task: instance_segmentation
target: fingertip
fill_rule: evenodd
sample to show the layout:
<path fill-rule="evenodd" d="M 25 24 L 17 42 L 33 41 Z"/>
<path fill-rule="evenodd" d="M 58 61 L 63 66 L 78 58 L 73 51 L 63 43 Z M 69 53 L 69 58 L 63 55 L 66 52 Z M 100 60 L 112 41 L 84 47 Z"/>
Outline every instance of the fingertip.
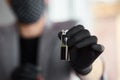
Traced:
<path fill-rule="evenodd" d="M 100 44 L 95 44 L 97 45 L 93 45 L 92 48 L 93 49 L 99 53 L 102 53 L 104 51 L 105 47 L 104 46 Z"/>
<path fill-rule="evenodd" d="M 73 35 L 80 31 L 84 29 L 85 28 L 81 25 L 76 25 L 78 26 L 75 26 L 70 29 L 69 30 L 66 35 L 69 36 Z"/>
<path fill-rule="evenodd" d="M 93 37 L 94 41 L 95 39 L 97 44 L 98 40 L 97 36 L 93 35 L 92 34 L 91 38 L 92 37 Z"/>
<path fill-rule="evenodd" d="M 74 27 L 80 27 L 84 29 L 84 26 L 80 24 L 79 24 Z"/>

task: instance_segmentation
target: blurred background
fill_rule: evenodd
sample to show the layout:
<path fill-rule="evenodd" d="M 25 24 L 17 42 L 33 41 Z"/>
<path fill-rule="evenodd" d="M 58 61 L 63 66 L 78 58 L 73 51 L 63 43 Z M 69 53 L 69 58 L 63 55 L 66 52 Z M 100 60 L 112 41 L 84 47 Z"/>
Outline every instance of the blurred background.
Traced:
<path fill-rule="evenodd" d="M 99 43 L 101 43 L 105 45 L 105 50 L 102 56 L 101 56 L 103 59 L 105 63 L 106 68 L 105 69 L 106 76 L 107 80 L 120 80 L 120 48 L 119 50 L 120 44 L 120 35 L 119 37 L 120 31 L 120 0 L 49 0 L 49 4 L 47 9 L 46 12 L 47 19 L 46 24 L 48 25 L 52 25 L 58 23 L 60 23 L 62 27 L 62 23 L 70 21 L 75 21 L 78 23 L 76 24 L 81 24 L 83 25 L 93 33 L 98 36 L 99 40 Z M 14 23 L 15 21 L 16 20 L 9 7 L 6 3 L 5 0 L 0 0 L 0 25 L 8 25 Z M 68 26 L 70 26 L 69 24 Z M 99 67 L 98 68 L 99 70 Z"/>

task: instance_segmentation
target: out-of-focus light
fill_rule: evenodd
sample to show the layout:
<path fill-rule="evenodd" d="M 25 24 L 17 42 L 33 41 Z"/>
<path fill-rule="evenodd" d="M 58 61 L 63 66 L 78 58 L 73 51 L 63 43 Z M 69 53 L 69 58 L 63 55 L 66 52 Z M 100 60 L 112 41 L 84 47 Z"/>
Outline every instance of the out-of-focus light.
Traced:
<path fill-rule="evenodd" d="M 51 21 L 56 22 L 61 22 L 62 20 L 62 22 L 65 21 L 69 20 L 70 19 L 69 10 L 69 0 L 50 0 L 49 3 L 49 8 L 48 6 L 49 10 L 49 17 Z"/>
<path fill-rule="evenodd" d="M 91 25 L 92 23 L 90 9 L 89 11 L 90 7 L 89 8 L 90 3 L 89 3 L 90 1 L 88 0 L 49 0 L 49 4 L 48 9 L 49 11 L 48 12 L 50 21 L 53 22 L 62 22 L 71 20 L 75 20 L 79 22 L 77 23 L 80 24 L 84 25 L 87 29 L 92 30 L 92 25 Z"/>
<path fill-rule="evenodd" d="M 0 25 L 8 24 L 13 23 L 17 20 L 16 19 L 10 7 L 6 2 L 6 0 L 0 0 Z"/>
<path fill-rule="evenodd" d="M 79 23 L 85 26 L 85 27 L 91 31 L 93 30 L 93 28 L 92 25 L 93 27 L 92 23 L 93 25 L 91 11 L 90 12 L 90 7 L 91 3 L 90 0 L 73 0 L 73 17 L 74 19 L 80 21 L 77 23 Z"/>
<path fill-rule="evenodd" d="M 94 2 L 99 2 L 110 3 L 111 4 L 112 2 L 112 4 L 117 2 L 119 0 L 90 0 Z"/>

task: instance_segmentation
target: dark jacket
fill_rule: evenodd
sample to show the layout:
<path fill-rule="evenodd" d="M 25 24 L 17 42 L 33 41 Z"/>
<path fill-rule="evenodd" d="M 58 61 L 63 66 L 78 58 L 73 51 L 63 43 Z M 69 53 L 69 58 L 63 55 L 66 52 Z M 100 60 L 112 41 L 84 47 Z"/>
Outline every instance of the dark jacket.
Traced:
<path fill-rule="evenodd" d="M 59 40 L 57 35 L 60 30 L 58 29 L 59 30 L 53 29 L 45 29 L 44 33 L 43 34 L 41 42 L 39 46 L 39 50 L 38 53 L 39 51 L 38 65 L 39 63 L 38 67 L 41 68 L 42 68 L 43 73 L 45 80 L 70 80 L 70 76 L 72 68 L 70 66 L 68 62 L 60 60 L 60 40 Z M 10 76 L 13 69 L 18 66 L 20 61 L 19 60 L 19 38 L 18 34 L 17 27 L 16 25 L 10 25 L 12 26 L 4 27 L 0 27 L 0 80 L 10 80 Z"/>

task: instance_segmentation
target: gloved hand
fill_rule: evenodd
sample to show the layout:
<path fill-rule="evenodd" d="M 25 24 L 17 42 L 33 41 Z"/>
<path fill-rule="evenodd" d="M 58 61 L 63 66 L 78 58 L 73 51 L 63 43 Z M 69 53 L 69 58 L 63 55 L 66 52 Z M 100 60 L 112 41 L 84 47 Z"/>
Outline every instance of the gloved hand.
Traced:
<path fill-rule="evenodd" d="M 43 80 L 40 74 L 42 72 L 38 70 L 34 65 L 30 64 L 26 64 L 24 65 L 23 65 L 19 67 L 16 68 L 13 72 L 11 76 L 11 80 Z"/>
<path fill-rule="evenodd" d="M 82 25 L 77 25 L 79 26 L 76 26 L 72 28 L 66 33 L 66 37 L 68 38 L 67 44 L 69 48 L 68 48 L 70 55 L 70 60 L 71 58 L 70 63 L 71 65 L 76 72 L 82 75 L 85 75 L 89 73 L 92 69 L 92 64 L 104 50 L 104 47 L 102 46 L 103 45 L 97 44 L 97 37 L 95 36 L 91 36 L 89 31 L 85 29 Z M 62 32 L 59 32 L 58 35 L 60 39 Z"/>

